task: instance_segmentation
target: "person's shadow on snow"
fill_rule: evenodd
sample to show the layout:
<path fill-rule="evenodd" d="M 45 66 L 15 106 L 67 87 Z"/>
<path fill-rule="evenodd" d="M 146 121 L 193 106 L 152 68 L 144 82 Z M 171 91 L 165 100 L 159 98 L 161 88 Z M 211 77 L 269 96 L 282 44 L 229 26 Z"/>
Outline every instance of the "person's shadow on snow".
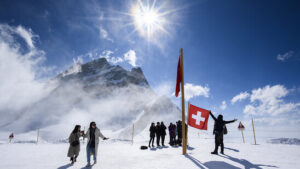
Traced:
<path fill-rule="evenodd" d="M 83 167 L 80 169 L 93 169 L 91 168 L 95 165 L 93 163 L 92 165 Z"/>
<path fill-rule="evenodd" d="M 221 161 L 211 161 L 203 163 L 202 164 L 199 160 L 188 154 L 187 154 L 184 156 L 190 160 L 201 169 L 207 169 L 205 168 L 214 169 L 218 169 L 222 168 L 231 169 L 241 169 L 225 162 Z"/>
<path fill-rule="evenodd" d="M 226 149 L 236 152 L 239 152 L 239 150 L 231 148 L 225 147 L 223 148 Z"/>
<path fill-rule="evenodd" d="M 62 166 L 61 166 L 58 168 L 56 169 L 66 169 L 72 166 L 72 164 L 70 163 Z"/>
<path fill-rule="evenodd" d="M 277 168 L 279 167 L 270 165 L 258 164 L 254 164 L 245 159 L 240 159 L 233 157 L 230 156 L 225 154 L 226 155 L 220 156 L 226 158 L 240 164 L 244 166 L 245 169 L 249 169 L 253 168 L 258 169 L 263 169 L 261 168 L 262 166 L 267 167 L 271 167 Z"/>

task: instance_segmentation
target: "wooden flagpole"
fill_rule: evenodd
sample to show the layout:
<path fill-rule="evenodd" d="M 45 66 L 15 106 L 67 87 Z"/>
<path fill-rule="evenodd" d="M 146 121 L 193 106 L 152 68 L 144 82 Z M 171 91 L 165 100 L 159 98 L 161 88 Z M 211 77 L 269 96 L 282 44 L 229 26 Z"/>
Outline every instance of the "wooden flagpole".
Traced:
<path fill-rule="evenodd" d="M 133 123 L 132 130 L 132 146 L 134 142 L 134 125 Z"/>
<path fill-rule="evenodd" d="M 180 52 L 180 60 L 181 76 L 182 76 L 181 79 L 181 88 L 182 104 L 182 144 L 183 142 L 182 147 L 182 152 L 184 156 L 186 153 L 186 140 L 185 123 L 185 108 L 184 91 L 184 76 L 183 59 L 183 50 L 181 47 Z"/>
<path fill-rule="evenodd" d="M 188 100 L 188 111 L 187 115 L 188 113 L 187 118 L 187 127 L 186 132 L 187 130 L 186 134 L 187 142 L 187 146 L 189 144 L 188 139 L 188 133 L 189 123 L 188 119 L 189 117 L 189 113 L 190 103 Z"/>
<path fill-rule="evenodd" d="M 254 121 L 252 117 L 252 124 L 254 137 L 255 144 L 256 146 L 256 138 L 255 134 Z"/>
<path fill-rule="evenodd" d="M 37 139 L 36 144 L 38 144 L 39 138 L 40 129 L 38 127 L 37 135 Z"/>
<path fill-rule="evenodd" d="M 241 130 L 243 141 L 243 143 L 245 143 L 244 134 L 243 135 L 243 130 Z"/>
<path fill-rule="evenodd" d="M 83 136 L 83 145 L 85 143 L 85 139 L 84 135 L 85 131 L 85 127 L 84 125 Z"/>

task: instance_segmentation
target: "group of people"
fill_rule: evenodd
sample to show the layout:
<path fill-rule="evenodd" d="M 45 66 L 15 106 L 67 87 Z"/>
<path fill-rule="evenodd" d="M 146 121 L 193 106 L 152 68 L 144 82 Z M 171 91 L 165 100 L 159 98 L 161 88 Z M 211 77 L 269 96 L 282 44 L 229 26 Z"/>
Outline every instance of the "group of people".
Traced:
<path fill-rule="evenodd" d="M 150 130 L 150 138 L 148 147 L 154 147 L 154 141 L 156 136 L 156 144 L 158 148 L 160 145 L 160 140 L 162 146 L 165 146 L 164 142 L 165 142 L 166 131 L 167 127 L 165 126 L 163 122 L 158 122 L 157 121 L 156 126 L 154 122 L 153 122 L 150 127 L 149 132 Z M 170 139 L 169 143 L 171 146 L 176 145 L 181 145 L 182 139 L 182 124 L 180 120 L 175 123 L 177 124 L 170 123 L 170 126 L 169 124 L 168 128 Z"/>
<path fill-rule="evenodd" d="M 103 139 L 103 140 L 107 140 L 109 138 L 107 138 L 101 133 L 99 128 L 96 127 L 96 123 L 95 122 L 91 122 L 88 130 L 85 134 L 84 131 L 81 131 L 81 127 L 80 125 L 76 125 L 69 137 L 69 141 L 70 145 L 68 152 L 68 157 L 70 157 L 70 160 L 73 165 L 75 163 L 80 151 L 80 141 L 79 139 L 80 137 L 87 138 L 87 144 L 86 148 L 87 156 L 87 166 L 89 166 L 91 165 L 90 158 L 92 154 L 93 156 L 94 164 L 98 163 L 97 162 L 97 156 L 99 141 L 99 137 Z"/>
<path fill-rule="evenodd" d="M 101 133 L 99 128 L 97 128 L 95 122 L 91 122 L 89 128 L 87 132 L 81 131 L 81 126 L 77 124 L 69 137 L 69 141 L 70 145 L 68 152 L 68 158 L 69 156 L 71 161 L 73 165 L 76 161 L 80 151 L 80 137 L 87 138 L 87 144 L 86 148 L 87 156 L 87 166 L 91 165 L 90 159 L 92 154 L 93 156 L 94 164 L 98 163 L 97 162 L 97 156 L 99 141 L 99 137 L 104 140 L 108 139 Z M 210 115 L 211 115 L 215 122 L 214 128 L 213 132 L 215 136 L 215 150 L 211 154 L 218 154 L 218 147 L 221 146 L 221 153 L 224 154 L 224 145 L 223 140 L 225 125 L 234 122 L 238 120 L 236 119 L 229 121 L 224 121 L 222 115 L 220 115 L 216 118 L 210 111 Z M 150 136 L 149 147 L 154 147 L 154 140 L 156 136 L 156 142 L 157 146 L 160 146 L 160 141 L 162 146 L 165 146 L 164 142 L 165 142 L 166 131 L 167 127 L 165 126 L 163 122 L 156 122 L 158 124 L 152 123 L 149 130 L 150 132 Z M 171 146 L 176 145 L 181 145 L 182 139 L 182 123 L 179 119 L 175 124 L 171 123 L 168 127 L 170 139 L 169 143 Z"/>
<path fill-rule="evenodd" d="M 152 143 L 152 147 L 154 147 L 154 140 L 156 136 L 156 142 L 157 146 L 160 146 L 160 139 L 161 141 L 162 146 L 166 146 L 164 144 L 166 133 L 166 129 L 167 129 L 163 122 L 157 122 L 156 126 L 155 123 L 152 123 L 149 130 L 150 131 L 150 135 L 149 148 L 151 143 Z"/>
<path fill-rule="evenodd" d="M 221 154 L 224 154 L 224 144 L 223 140 L 224 132 L 226 135 L 227 131 L 227 130 L 225 125 L 237 121 L 237 119 L 231 120 L 232 121 L 227 121 L 223 120 L 223 115 L 218 115 L 217 119 L 210 111 L 210 114 L 215 122 L 214 126 L 213 133 L 215 136 L 215 148 L 213 152 L 210 153 L 213 154 L 218 154 L 218 147 L 221 146 Z M 148 147 L 150 147 L 151 143 L 152 143 L 152 147 L 154 147 L 154 140 L 156 136 L 156 140 L 157 146 L 160 146 L 160 138 L 163 147 L 166 134 L 166 127 L 163 122 L 157 122 L 157 124 L 153 123 L 151 124 L 150 129 L 150 139 Z M 169 144 L 172 146 L 177 145 L 181 146 L 182 140 L 182 120 L 181 122 L 180 120 L 176 122 L 176 124 L 171 123 L 168 127 L 169 132 L 170 140 Z M 187 129 L 187 125 L 185 124 L 186 125 L 185 129 Z"/>

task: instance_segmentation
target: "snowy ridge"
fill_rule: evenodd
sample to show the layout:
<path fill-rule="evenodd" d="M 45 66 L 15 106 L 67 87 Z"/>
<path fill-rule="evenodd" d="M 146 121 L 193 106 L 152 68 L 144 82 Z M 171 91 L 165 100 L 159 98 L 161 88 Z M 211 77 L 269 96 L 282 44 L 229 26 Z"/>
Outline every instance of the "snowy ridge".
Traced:
<path fill-rule="evenodd" d="M 296 145 L 300 145 L 300 139 L 294 138 L 276 138 L 278 139 L 274 139 L 268 140 L 268 143 L 277 144 L 281 144 Z"/>

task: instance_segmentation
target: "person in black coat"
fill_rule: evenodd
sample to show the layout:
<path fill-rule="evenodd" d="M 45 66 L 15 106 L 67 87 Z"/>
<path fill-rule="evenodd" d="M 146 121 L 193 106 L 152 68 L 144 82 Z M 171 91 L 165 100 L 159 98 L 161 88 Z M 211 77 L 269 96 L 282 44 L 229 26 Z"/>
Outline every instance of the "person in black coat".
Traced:
<path fill-rule="evenodd" d="M 172 123 L 171 122 L 168 128 L 169 130 L 170 141 L 169 143 L 172 147 L 174 145 L 175 141 L 176 134 L 175 133 L 176 126 Z"/>
<path fill-rule="evenodd" d="M 166 127 L 162 121 L 161 123 L 160 130 L 160 134 L 162 141 L 162 146 L 165 146 L 164 143 L 165 138 L 166 134 Z"/>
<path fill-rule="evenodd" d="M 157 146 L 160 146 L 160 143 L 159 145 L 160 141 L 161 129 L 160 130 L 161 127 L 160 122 L 157 122 L 155 133 L 156 133 L 156 140 Z"/>
<path fill-rule="evenodd" d="M 150 135 L 149 148 L 152 141 L 152 147 L 154 147 L 154 142 L 155 134 L 156 130 L 155 123 L 152 123 L 149 130 L 150 131 Z"/>
<path fill-rule="evenodd" d="M 223 141 L 224 129 L 225 124 L 232 123 L 238 120 L 236 119 L 235 119 L 231 121 L 225 121 L 223 120 L 223 116 L 221 115 L 220 114 L 217 119 L 211 112 L 210 110 L 210 115 L 211 115 L 215 122 L 214 132 L 215 136 L 215 150 L 210 154 L 218 154 L 218 148 L 221 144 L 221 154 L 224 154 L 224 145 Z"/>
<path fill-rule="evenodd" d="M 180 147 L 182 143 L 182 122 L 179 120 L 177 123 L 177 128 L 178 138 L 177 143 Z"/>

